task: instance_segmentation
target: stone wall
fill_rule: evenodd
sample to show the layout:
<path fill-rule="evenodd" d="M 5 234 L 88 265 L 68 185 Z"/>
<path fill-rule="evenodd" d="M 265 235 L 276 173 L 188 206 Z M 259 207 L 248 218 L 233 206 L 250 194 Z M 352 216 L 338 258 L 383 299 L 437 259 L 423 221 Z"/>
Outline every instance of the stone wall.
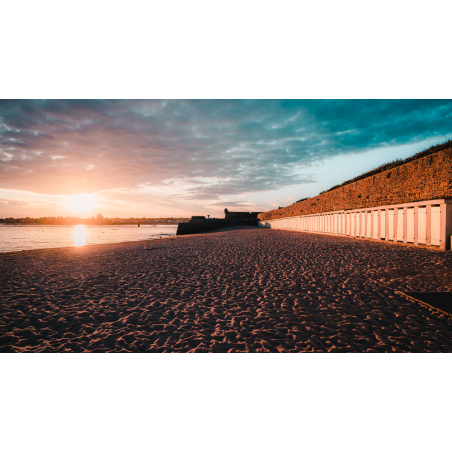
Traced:
<path fill-rule="evenodd" d="M 270 211 L 261 214 L 257 217 L 262 221 L 302 215 L 309 215 L 317 213 L 367 208 L 378 206 L 383 206 L 436 199 L 452 199 L 452 146 L 433 154 L 425 156 L 402 165 L 306 200 L 283 208 Z"/>

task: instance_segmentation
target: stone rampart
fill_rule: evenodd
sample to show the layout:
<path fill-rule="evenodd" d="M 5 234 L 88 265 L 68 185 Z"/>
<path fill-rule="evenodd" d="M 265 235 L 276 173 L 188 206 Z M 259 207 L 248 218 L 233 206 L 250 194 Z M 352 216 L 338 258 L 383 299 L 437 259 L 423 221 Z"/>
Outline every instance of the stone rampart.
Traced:
<path fill-rule="evenodd" d="M 438 199 L 452 199 L 452 146 L 434 154 L 428 155 L 383 172 L 338 188 L 331 191 L 286 207 L 259 214 L 258 218 L 262 221 L 297 216 L 344 210 L 362 209 L 374 207 Z"/>

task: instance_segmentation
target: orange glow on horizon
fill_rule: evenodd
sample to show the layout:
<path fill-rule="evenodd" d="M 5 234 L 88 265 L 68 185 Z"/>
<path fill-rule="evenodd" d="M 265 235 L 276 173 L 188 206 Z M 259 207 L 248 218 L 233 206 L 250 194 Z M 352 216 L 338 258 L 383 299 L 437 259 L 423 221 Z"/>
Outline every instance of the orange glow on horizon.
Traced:
<path fill-rule="evenodd" d="M 97 204 L 97 199 L 95 194 L 75 194 L 77 195 L 68 196 L 63 203 L 64 207 L 65 207 L 70 211 L 75 214 L 85 214 L 89 213 L 95 209 Z"/>

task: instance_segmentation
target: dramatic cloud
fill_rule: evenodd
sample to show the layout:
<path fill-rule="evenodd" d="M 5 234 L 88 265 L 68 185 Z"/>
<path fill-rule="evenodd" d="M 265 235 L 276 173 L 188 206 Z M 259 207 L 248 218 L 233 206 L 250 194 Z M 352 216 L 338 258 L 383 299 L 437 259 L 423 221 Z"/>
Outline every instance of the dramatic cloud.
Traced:
<path fill-rule="evenodd" d="M 274 190 L 293 185 L 314 182 L 308 167 L 330 157 L 388 146 L 394 146 L 446 135 L 451 132 L 452 100 L 387 101 L 383 100 L 224 101 L 15 101 L 0 101 L 0 188 L 58 195 L 158 187 L 166 187 L 170 194 L 181 196 L 186 200 L 208 200 L 221 202 L 221 196 L 238 196 L 244 193 Z"/>

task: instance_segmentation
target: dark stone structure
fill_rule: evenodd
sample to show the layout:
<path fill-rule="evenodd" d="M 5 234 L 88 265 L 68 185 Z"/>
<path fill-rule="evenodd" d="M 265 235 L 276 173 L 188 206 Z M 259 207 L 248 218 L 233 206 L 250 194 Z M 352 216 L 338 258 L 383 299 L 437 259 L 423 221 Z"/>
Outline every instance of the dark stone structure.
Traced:
<path fill-rule="evenodd" d="M 225 215 L 225 219 L 232 220 L 238 220 L 242 219 L 249 220 L 253 220 L 257 219 L 259 214 L 263 212 L 231 212 L 226 208 L 224 211 Z"/>
<path fill-rule="evenodd" d="M 230 227 L 247 226 L 251 226 L 258 227 L 258 216 L 259 212 L 230 212 L 225 208 L 225 219 L 206 219 L 205 216 L 192 216 L 190 221 L 187 223 L 179 223 L 176 235 L 182 235 L 200 233 L 218 229 Z"/>

